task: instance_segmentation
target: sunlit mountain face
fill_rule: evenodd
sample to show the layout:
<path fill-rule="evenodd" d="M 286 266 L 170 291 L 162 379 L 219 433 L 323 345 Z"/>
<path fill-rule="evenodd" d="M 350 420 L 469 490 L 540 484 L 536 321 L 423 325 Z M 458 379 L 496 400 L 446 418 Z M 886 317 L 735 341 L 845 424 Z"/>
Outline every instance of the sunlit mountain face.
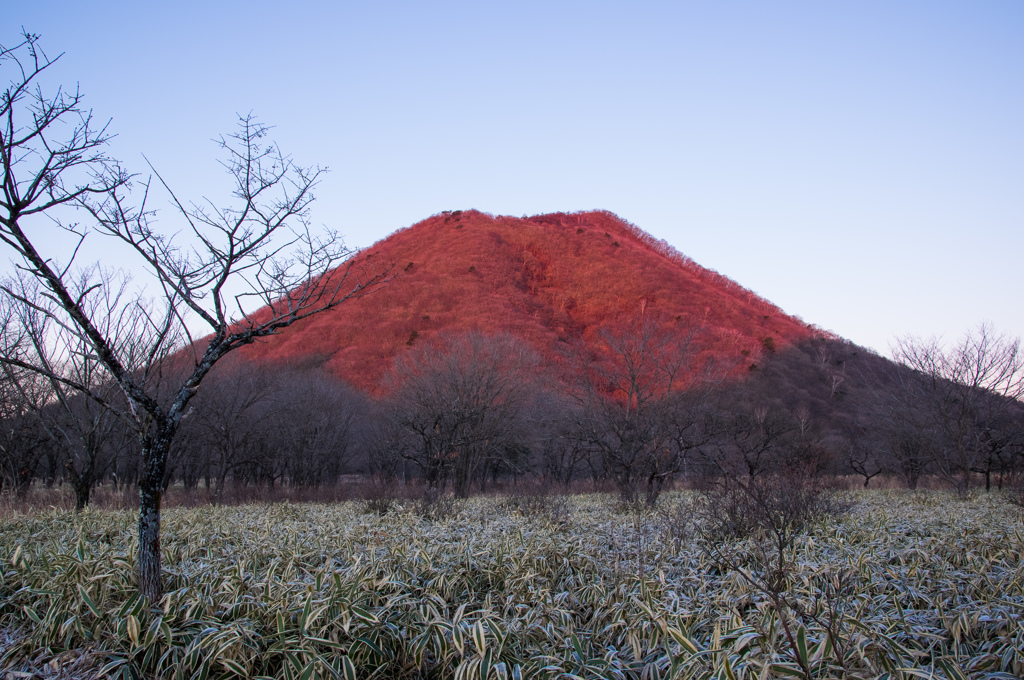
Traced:
<path fill-rule="evenodd" d="M 349 262 L 352 283 L 361 271 L 390 268 L 394 276 L 385 287 L 306 320 L 243 351 L 246 358 L 318 366 L 363 389 L 380 393 L 397 356 L 442 335 L 471 331 L 513 335 L 535 349 L 547 373 L 562 380 L 574 369 L 569 358 L 608 344 L 598 340 L 624 336 L 643 325 L 668 341 L 690 342 L 700 361 L 688 362 L 691 367 L 716 364 L 721 371 L 739 376 L 756 369 L 762 357 L 825 334 L 722 275 L 700 266 L 672 247 L 610 212 L 555 213 L 528 217 L 494 216 L 473 210 L 445 211 L 399 231 L 358 254 Z"/>

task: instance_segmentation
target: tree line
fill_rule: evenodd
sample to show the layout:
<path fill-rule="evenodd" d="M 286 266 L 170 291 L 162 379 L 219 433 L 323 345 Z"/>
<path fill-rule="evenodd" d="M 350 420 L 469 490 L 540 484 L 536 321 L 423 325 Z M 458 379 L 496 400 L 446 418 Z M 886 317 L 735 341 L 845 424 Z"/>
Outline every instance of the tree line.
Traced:
<path fill-rule="evenodd" d="M 661 492 L 677 483 L 704 484 L 717 479 L 753 480 L 777 474 L 819 477 L 857 476 L 866 488 L 879 476 L 895 478 L 910 489 L 931 478 L 966 496 L 973 483 L 988 488 L 1018 481 L 1024 470 L 1024 405 L 1020 402 L 1021 356 L 1018 341 L 999 337 L 984 325 L 947 350 L 932 341 L 902 340 L 895 363 L 844 342 L 822 338 L 761 358 L 757 369 L 737 378 L 735 367 L 703 351 L 701 327 L 665 321 L 649 310 L 616 332 L 606 331 L 594 342 L 567 347 L 560 377 L 517 337 L 473 332 L 448 335 L 410 350 L 399 358 L 382 397 L 364 394 L 312 363 L 273 366 L 240 360 L 222 362 L 193 397 L 170 451 L 161 485 L 211 489 L 215 503 L 228 487 L 336 487 L 348 475 L 370 480 L 385 493 L 399 485 L 464 496 L 521 481 L 562 492 L 582 480 L 617 491 L 626 501 L 654 504 Z M 72 485 L 80 509 L 100 482 L 137 486 L 141 472 L 141 453 L 122 412 L 103 407 L 56 382 L 4 364 L 3 394 L 2 485 L 23 493 L 31 483 Z M 966 370 L 969 356 L 983 363 L 969 371 L 976 383 L 943 371 Z"/>

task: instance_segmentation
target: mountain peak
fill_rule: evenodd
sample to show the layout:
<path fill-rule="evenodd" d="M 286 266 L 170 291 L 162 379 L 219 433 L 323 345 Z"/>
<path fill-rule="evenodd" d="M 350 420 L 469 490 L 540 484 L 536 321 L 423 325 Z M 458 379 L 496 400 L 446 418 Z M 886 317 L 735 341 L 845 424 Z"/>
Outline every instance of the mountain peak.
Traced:
<path fill-rule="evenodd" d="M 392 266 L 396 276 L 385 288 L 294 325 L 283 333 L 244 350 L 247 356 L 272 361 L 320 362 L 333 373 L 363 388 L 378 391 L 396 356 L 441 334 L 473 330 L 514 335 L 528 342 L 547 361 L 557 365 L 561 347 L 577 341 L 590 342 L 603 330 L 614 330 L 639 313 L 654 314 L 670 322 L 702 325 L 712 352 L 740 363 L 750 363 L 760 354 L 815 335 L 817 331 L 724 276 L 700 266 L 664 242 L 608 211 L 544 214 L 527 217 L 495 216 L 475 210 L 444 211 L 391 235 L 353 256 L 352 265 Z"/>

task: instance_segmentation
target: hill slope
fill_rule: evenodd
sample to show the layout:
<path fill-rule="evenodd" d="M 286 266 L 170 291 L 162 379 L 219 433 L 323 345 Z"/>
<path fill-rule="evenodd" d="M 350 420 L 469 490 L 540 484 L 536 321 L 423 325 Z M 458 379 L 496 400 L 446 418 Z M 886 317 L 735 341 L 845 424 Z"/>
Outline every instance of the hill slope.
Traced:
<path fill-rule="evenodd" d="M 551 366 L 559 365 L 562 348 L 577 340 L 592 341 L 601 330 L 619 328 L 642 309 L 670 323 L 699 324 L 704 330 L 706 351 L 745 368 L 761 355 L 813 337 L 821 333 L 719 274 L 703 268 L 631 224 L 608 212 L 560 213 L 523 218 L 490 215 L 475 211 L 444 212 L 398 232 L 356 255 L 355 265 L 393 266 L 397 276 L 386 288 L 304 321 L 281 334 L 244 350 L 247 357 L 267 360 L 322 364 L 335 374 L 365 389 L 378 390 L 396 356 L 415 344 L 426 342 L 440 333 L 474 329 L 489 332 L 508 332 L 529 342 Z"/>

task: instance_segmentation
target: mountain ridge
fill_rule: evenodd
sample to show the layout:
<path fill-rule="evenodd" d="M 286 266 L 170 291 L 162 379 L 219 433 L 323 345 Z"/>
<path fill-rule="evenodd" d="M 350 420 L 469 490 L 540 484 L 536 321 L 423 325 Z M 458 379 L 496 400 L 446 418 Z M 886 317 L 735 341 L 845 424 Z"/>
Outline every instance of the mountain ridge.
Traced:
<path fill-rule="evenodd" d="M 639 314 L 657 315 L 662 324 L 700 325 L 706 337 L 705 352 L 755 367 L 759 356 L 814 337 L 836 337 L 783 312 L 779 307 L 719 273 L 701 266 L 675 248 L 609 211 L 550 213 L 527 217 L 495 216 L 475 210 L 441 212 L 396 232 L 355 254 L 348 262 L 353 268 L 394 266 L 395 278 L 384 288 L 296 324 L 285 332 L 244 349 L 245 356 L 270 361 L 320 363 L 333 374 L 371 392 L 379 392 L 393 362 L 404 350 L 442 334 L 474 330 L 515 335 L 530 344 L 552 367 L 559 365 L 559 347 L 581 340 L 587 345 L 600 333 L 622 327 L 624 320 Z"/>

